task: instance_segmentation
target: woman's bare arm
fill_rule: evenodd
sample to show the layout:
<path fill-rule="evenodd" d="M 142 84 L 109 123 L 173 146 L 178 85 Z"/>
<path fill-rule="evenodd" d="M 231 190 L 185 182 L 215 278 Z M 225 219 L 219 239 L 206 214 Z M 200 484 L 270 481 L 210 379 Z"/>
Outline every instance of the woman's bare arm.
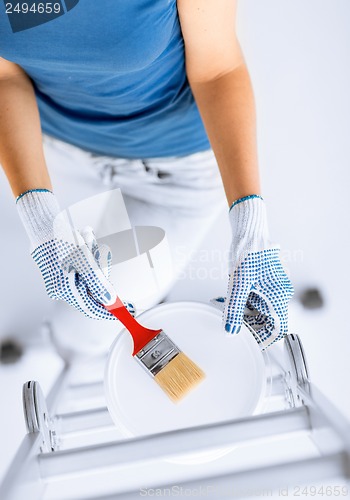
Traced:
<path fill-rule="evenodd" d="M 32 83 L 24 71 L 17 65 L 0 57 L 0 163 L 3 167 L 12 189 L 14 195 L 17 196 L 25 191 L 38 188 L 51 189 L 51 184 L 45 161 L 42 143 L 42 135 L 39 114 Z"/>
<path fill-rule="evenodd" d="M 252 194 L 260 194 L 260 186 L 257 153 L 255 106 L 253 92 L 249 76 L 235 31 L 236 0 L 177 0 L 179 14 L 185 45 L 186 68 L 188 79 L 196 101 L 220 170 L 229 204 L 241 197 Z"/>

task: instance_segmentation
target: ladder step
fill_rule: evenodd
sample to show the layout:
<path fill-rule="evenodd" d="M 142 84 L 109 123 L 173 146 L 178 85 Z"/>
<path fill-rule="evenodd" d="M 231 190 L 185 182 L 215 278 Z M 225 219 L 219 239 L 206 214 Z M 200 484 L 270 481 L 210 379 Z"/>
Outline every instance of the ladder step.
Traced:
<path fill-rule="evenodd" d="M 137 461 L 156 459 L 161 459 L 170 455 L 179 455 L 198 452 L 212 448 L 223 448 L 236 444 L 262 438 L 297 432 L 310 430 L 310 423 L 307 407 L 301 407 L 282 412 L 253 416 L 248 418 L 193 428 L 185 429 L 109 443 L 96 446 L 80 448 L 39 455 L 40 472 L 42 479 L 64 474 L 73 474 L 80 471 L 95 470 L 101 467 L 124 465 Z"/>

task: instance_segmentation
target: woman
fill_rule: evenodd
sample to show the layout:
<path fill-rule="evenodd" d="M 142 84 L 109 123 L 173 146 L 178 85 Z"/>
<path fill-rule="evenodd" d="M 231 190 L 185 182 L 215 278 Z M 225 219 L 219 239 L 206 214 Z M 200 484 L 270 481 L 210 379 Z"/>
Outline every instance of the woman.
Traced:
<path fill-rule="evenodd" d="M 63 299 L 91 317 L 111 317 L 99 303 L 113 303 L 116 293 L 96 261 L 96 246 L 85 242 L 89 237 L 79 236 L 78 246 L 67 242 L 63 249 L 56 243 L 60 238 L 53 232 L 53 221 L 59 210 L 44 157 L 42 128 L 45 140 L 62 141 L 85 152 L 86 158 L 100 166 L 107 173 L 123 191 L 159 206 L 164 204 L 172 215 L 186 211 L 186 216 L 178 226 L 189 224 L 201 213 L 201 227 L 216 212 L 221 191 L 216 175 L 219 168 L 228 203 L 232 234 L 228 290 L 224 313 L 224 329 L 230 333 L 239 333 L 247 305 L 254 314 L 245 317 L 257 331 L 265 347 L 287 334 L 287 306 L 293 290 L 280 262 L 278 247 L 269 242 L 265 205 L 260 190 L 257 154 L 254 99 L 249 76 L 235 31 L 236 2 L 232 0 L 132 0 L 125 2 L 112 0 L 75 2 L 44 3 L 28 2 L 29 8 L 7 8 L 7 15 L 0 17 L 0 160 L 17 201 L 18 212 L 31 241 L 32 254 L 45 280 L 46 288 L 51 297 Z M 149 175 L 140 193 L 141 174 L 132 178 L 132 167 L 135 163 Z M 123 174 L 118 175 L 118 169 L 124 166 Z"/>

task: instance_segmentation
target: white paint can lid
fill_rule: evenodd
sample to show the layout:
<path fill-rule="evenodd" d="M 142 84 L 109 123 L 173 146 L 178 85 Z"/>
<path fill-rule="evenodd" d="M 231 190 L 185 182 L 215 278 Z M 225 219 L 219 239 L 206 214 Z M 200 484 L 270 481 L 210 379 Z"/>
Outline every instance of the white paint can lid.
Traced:
<path fill-rule="evenodd" d="M 203 369 L 207 377 L 184 398 L 175 405 L 131 355 L 133 346 L 131 336 L 125 329 L 121 331 L 112 345 L 110 350 L 105 373 L 105 390 L 108 409 L 115 424 L 124 437 L 136 437 L 189 427 L 220 422 L 243 417 L 258 413 L 265 396 L 267 375 L 264 357 L 259 346 L 250 331 L 244 325 L 238 335 L 230 336 L 223 332 L 220 312 L 211 305 L 194 302 L 163 303 L 137 317 L 141 324 L 154 329 L 162 328 L 178 347 Z"/>

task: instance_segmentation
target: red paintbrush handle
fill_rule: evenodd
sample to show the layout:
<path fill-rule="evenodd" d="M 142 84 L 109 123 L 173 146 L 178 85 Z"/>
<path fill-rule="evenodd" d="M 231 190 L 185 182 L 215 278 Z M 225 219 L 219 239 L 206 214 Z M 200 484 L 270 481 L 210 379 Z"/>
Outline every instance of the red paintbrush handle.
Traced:
<path fill-rule="evenodd" d="M 124 305 L 122 301 L 117 297 L 116 301 L 112 306 L 103 306 L 120 321 L 130 333 L 133 339 L 134 346 L 133 357 L 149 342 L 158 334 L 163 330 L 155 330 L 149 329 L 139 324 L 137 320 L 133 317 Z"/>

